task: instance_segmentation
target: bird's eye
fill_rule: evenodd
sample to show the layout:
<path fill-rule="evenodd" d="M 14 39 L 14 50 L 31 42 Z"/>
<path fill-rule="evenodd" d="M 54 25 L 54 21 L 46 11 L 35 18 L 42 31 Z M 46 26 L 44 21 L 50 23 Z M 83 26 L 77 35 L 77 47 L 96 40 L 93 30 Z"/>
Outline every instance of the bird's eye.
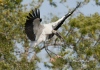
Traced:
<path fill-rule="evenodd" d="M 40 23 L 42 21 L 41 17 L 40 19 Z"/>

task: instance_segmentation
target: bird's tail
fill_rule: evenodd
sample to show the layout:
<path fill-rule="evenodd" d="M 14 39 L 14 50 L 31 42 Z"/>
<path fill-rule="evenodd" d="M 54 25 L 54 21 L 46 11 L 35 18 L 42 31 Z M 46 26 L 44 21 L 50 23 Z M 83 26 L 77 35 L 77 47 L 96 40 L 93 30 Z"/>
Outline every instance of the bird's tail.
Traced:
<path fill-rule="evenodd" d="M 34 41 L 31 41 L 30 46 L 32 49 L 34 46 Z"/>

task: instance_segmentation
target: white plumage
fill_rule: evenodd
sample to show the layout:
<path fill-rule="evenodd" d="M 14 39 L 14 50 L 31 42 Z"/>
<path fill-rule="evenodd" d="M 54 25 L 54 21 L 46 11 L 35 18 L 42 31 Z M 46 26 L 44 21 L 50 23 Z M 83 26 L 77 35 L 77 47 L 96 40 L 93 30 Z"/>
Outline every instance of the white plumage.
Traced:
<path fill-rule="evenodd" d="M 25 31 L 27 35 L 27 36 L 31 41 L 31 47 L 33 47 L 34 45 L 34 47 L 38 45 L 40 43 L 46 41 L 46 39 L 50 39 L 51 38 L 55 35 L 58 35 L 56 36 L 60 37 L 58 33 L 57 32 L 58 28 L 61 27 L 61 26 L 66 19 L 80 6 L 80 3 L 79 3 L 74 10 L 73 10 L 61 18 L 55 22 L 54 22 L 47 24 L 41 24 L 39 23 L 43 20 L 40 18 L 40 10 L 39 9 L 35 9 L 33 12 L 33 9 L 31 15 L 29 12 L 29 16 L 26 17 L 29 19 L 26 20 L 25 27 Z"/>

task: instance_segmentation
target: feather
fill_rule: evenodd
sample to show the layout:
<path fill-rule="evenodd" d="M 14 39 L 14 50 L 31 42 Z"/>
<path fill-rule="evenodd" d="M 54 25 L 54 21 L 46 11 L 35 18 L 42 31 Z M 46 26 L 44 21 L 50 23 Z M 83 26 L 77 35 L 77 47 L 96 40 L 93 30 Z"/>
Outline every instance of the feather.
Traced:
<path fill-rule="evenodd" d="M 35 14 L 37 18 L 38 16 L 37 9 L 35 9 Z"/>
<path fill-rule="evenodd" d="M 32 13 L 35 18 L 36 16 L 33 10 L 32 9 Z"/>
<path fill-rule="evenodd" d="M 35 36 L 33 29 L 34 25 L 33 23 L 35 19 L 40 18 L 40 20 L 42 20 L 40 17 L 40 13 L 39 10 L 35 9 L 34 12 L 32 9 L 32 15 L 30 12 L 28 17 L 27 15 L 27 19 L 28 18 L 26 21 L 25 26 L 25 33 L 26 33 L 28 38 L 32 41 L 35 41 L 36 34 Z"/>
<path fill-rule="evenodd" d="M 28 16 L 27 17 L 28 19 L 32 19 Z"/>
<path fill-rule="evenodd" d="M 29 16 L 32 18 L 33 17 L 29 12 Z"/>
<path fill-rule="evenodd" d="M 40 10 L 38 8 L 38 16 L 40 19 Z"/>

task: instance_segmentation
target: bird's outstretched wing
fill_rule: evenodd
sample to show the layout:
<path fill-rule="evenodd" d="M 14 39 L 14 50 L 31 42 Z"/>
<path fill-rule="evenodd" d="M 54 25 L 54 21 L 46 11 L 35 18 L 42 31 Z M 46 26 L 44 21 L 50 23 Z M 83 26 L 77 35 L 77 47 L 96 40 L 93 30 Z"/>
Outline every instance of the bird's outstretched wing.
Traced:
<path fill-rule="evenodd" d="M 75 8 L 70 12 L 67 13 L 64 18 L 60 21 L 58 19 L 58 24 L 57 25 L 54 29 L 54 30 L 58 30 L 60 28 L 58 27 L 62 27 L 61 26 L 66 19 L 74 13 L 75 10 L 76 12 L 76 9 L 80 6 L 81 2 L 79 2 Z"/>
<path fill-rule="evenodd" d="M 27 19 L 25 25 L 25 33 L 26 33 L 28 38 L 32 41 L 35 41 L 35 37 L 36 37 L 33 30 L 34 24 L 33 25 L 34 19 L 35 21 L 38 17 L 40 19 L 39 22 L 41 22 L 40 14 L 40 10 L 39 9 L 35 9 L 33 12 L 33 9 L 31 14 L 30 12 L 28 17 L 27 15 Z"/>
<path fill-rule="evenodd" d="M 54 26 L 54 30 L 58 30 L 67 18 L 73 14 L 75 12 L 73 11 L 77 11 L 75 10 L 80 6 L 81 2 L 79 3 L 78 4 L 71 12 L 67 13 L 67 14 L 57 21 L 51 24 Z M 49 38 L 49 39 L 53 37 L 54 34 L 50 34 L 48 38 Z"/>

